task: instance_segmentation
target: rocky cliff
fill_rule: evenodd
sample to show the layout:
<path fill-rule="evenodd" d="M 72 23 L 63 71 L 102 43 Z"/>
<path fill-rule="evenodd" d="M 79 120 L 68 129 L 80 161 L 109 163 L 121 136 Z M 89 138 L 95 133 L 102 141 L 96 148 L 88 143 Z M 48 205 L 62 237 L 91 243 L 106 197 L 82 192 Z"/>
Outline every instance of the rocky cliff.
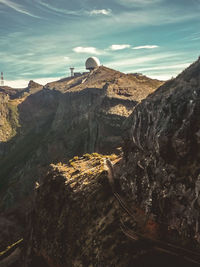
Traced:
<path fill-rule="evenodd" d="M 151 95 L 139 105 L 136 108 L 125 124 L 127 130 L 124 136 L 125 141 L 124 150 L 124 163 L 126 167 L 122 171 L 122 175 L 120 179 L 122 188 L 129 188 L 129 195 L 133 202 L 139 204 L 147 214 L 161 224 L 160 235 L 179 243 L 187 244 L 191 246 L 199 247 L 200 240 L 199 231 L 199 194 L 200 190 L 199 186 L 200 172 L 199 174 L 200 144 L 199 134 L 200 132 L 200 119 L 199 115 L 200 107 L 200 59 L 192 65 L 175 79 L 168 82 Z"/>
<path fill-rule="evenodd" d="M 162 82 L 150 79 L 144 76 L 127 75 L 101 66 L 98 70 L 78 77 L 66 78 L 56 82 L 50 83 L 43 87 L 31 81 L 26 89 L 14 90 L 10 88 L 1 88 L 1 96 L 0 155 L 0 222 L 1 226 L 0 235 L 1 250 L 5 249 L 7 245 L 14 243 L 22 236 L 23 229 L 25 225 L 24 215 L 29 208 L 30 196 L 34 189 L 36 180 L 41 184 L 50 163 L 66 162 L 74 156 L 83 154 L 87 152 L 91 153 L 95 151 L 107 153 L 115 152 L 119 154 L 122 143 L 121 132 L 122 134 L 122 125 L 137 104 L 150 93 L 162 84 Z"/>
<path fill-rule="evenodd" d="M 34 266 L 35 262 L 42 261 L 44 266 L 167 266 L 199 266 L 200 262 L 199 211 L 199 194 L 200 190 L 199 173 L 200 142 L 199 138 L 200 126 L 199 116 L 200 98 L 200 59 L 175 79 L 166 83 L 139 104 L 136 107 L 124 124 L 124 135 L 123 156 L 113 157 L 108 162 L 105 156 L 95 155 L 86 155 L 80 158 L 75 158 L 67 164 L 60 164 L 52 166 L 43 182 L 37 185 L 32 212 L 29 216 L 27 230 L 25 238 L 24 262 L 25 266 Z"/>
<path fill-rule="evenodd" d="M 145 267 L 156 266 L 198 266 L 194 261 L 195 257 L 191 259 L 183 259 L 185 251 L 181 251 L 181 255 L 166 250 L 166 244 L 160 244 L 152 239 L 156 237 L 158 225 L 150 218 L 146 220 L 145 212 L 141 209 L 135 206 L 131 206 L 130 212 L 133 212 L 134 216 L 129 215 L 123 205 L 127 205 L 128 198 L 119 196 L 117 197 L 123 202 L 118 201 L 109 182 L 110 176 L 107 164 L 107 159 L 114 166 L 113 170 L 116 175 L 121 167 L 120 157 L 115 155 L 109 156 L 103 156 L 95 153 L 91 155 L 87 154 L 80 158 L 76 157 L 67 164 L 52 165 L 42 184 L 37 184 L 36 186 L 32 212 L 29 215 L 21 261 L 25 267 L 42 266 L 62 267 L 72 266 L 76 267 L 95 266 L 116 266 L 120 267 L 129 266 Z M 137 232 L 139 227 L 143 235 L 131 234 L 129 228 Z"/>
<path fill-rule="evenodd" d="M 9 103 L 12 107 L 15 121 L 13 134 L 1 142 L 3 158 L 0 162 L 2 166 L 0 171 L 1 203 L 7 207 L 11 206 L 17 200 L 22 199 L 28 195 L 33 189 L 35 181 L 40 180 L 47 166 L 53 162 L 59 162 L 64 158 L 67 160 L 76 155 L 80 155 L 87 152 L 91 153 L 95 151 L 109 153 L 115 150 L 122 145 L 121 132 L 121 127 L 124 121 L 134 108 L 136 104 L 157 88 L 162 83 L 156 80 L 151 80 L 144 76 L 139 78 L 121 73 L 104 67 L 101 67 L 95 71 L 76 78 L 68 78 L 52 83 L 48 84 L 43 88 L 39 85 L 31 81 L 28 87 L 16 95 Z"/>
<path fill-rule="evenodd" d="M 1 86 L 0 89 L 0 119 L 1 117 L 0 124 L 0 155 L 5 155 L 5 154 L 2 148 L 1 150 L 1 145 L 7 146 L 6 145 L 6 143 L 16 136 L 18 128 L 21 126 L 20 123 L 19 112 L 18 108 L 20 104 L 24 102 L 27 96 L 31 95 L 41 90 L 43 86 L 36 83 L 32 81 L 30 81 L 27 88 L 23 89 L 14 89 L 10 87 L 5 86 Z"/>

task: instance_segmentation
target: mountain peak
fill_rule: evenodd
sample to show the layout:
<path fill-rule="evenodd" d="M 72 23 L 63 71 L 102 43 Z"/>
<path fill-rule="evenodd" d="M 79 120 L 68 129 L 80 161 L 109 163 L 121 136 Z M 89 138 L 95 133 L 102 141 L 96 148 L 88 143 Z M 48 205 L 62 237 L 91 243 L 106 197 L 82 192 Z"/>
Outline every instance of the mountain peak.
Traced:
<path fill-rule="evenodd" d="M 143 75 L 137 76 L 139 75 L 127 74 L 118 71 L 104 66 L 100 66 L 100 67 L 92 71 L 76 77 L 70 77 L 57 81 L 47 84 L 44 88 L 52 89 L 60 91 L 64 93 L 69 92 L 76 92 L 85 90 L 89 89 L 93 89 L 106 90 L 107 96 L 112 97 L 124 99 L 132 99 L 138 101 L 140 101 L 157 88 L 164 83 L 163 82 L 149 78 Z"/>
<path fill-rule="evenodd" d="M 43 86 L 41 84 L 34 82 L 36 81 L 30 80 L 28 84 L 28 88 L 34 88 L 39 86 Z"/>
<path fill-rule="evenodd" d="M 196 80 L 200 81 L 200 56 L 196 61 L 187 68 L 180 74 L 177 77 L 178 79 L 182 79 L 186 81 L 190 81 L 192 79 L 198 79 Z"/>

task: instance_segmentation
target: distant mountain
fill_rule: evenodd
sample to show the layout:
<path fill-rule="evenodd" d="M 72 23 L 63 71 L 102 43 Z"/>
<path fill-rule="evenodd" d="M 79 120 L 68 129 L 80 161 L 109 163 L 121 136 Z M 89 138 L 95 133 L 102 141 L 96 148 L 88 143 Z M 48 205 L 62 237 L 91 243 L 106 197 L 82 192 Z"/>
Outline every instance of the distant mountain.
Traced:
<path fill-rule="evenodd" d="M 10 98 L 15 98 L 17 94 L 23 90 L 24 89 L 15 89 L 8 86 L 0 86 L 0 93 L 2 93 L 6 94 L 10 96 Z"/>
<path fill-rule="evenodd" d="M 0 124 L 0 158 L 4 153 L 4 149 L 3 149 L 6 145 L 5 143 L 10 140 L 15 136 L 20 125 L 18 114 L 18 107 L 24 100 L 25 102 L 26 97 L 37 92 L 43 88 L 43 86 L 32 81 L 30 81 L 27 88 L 21 89 L 16 89 L 6 86 L 1 86 L 0 89 L 0 111 L 1 117 Z"/>
<path fill-rule="evenodd" d="M 0 86 L 0 93 L 3 93 L 9 95 L 10 99 L 14 99 L 21 98 L 26 95 L 27 97 L 27 95 L 35 93 L 43 88 L 43 86 L 37 83 L 32 80 L 31 80 L 26 88 L 19 88 L 17 89 L 6 86 Z"/>

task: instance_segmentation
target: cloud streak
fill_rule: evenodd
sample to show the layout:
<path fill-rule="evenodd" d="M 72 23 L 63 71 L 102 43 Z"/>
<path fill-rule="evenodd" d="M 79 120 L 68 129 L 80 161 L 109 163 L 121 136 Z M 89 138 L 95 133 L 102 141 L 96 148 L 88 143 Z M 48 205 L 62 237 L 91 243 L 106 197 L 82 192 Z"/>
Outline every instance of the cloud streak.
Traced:
<path fill-rule="evenodd" d="M 52 11 L 56 14 L 69 15 L 75 16 L 79 16 L 83 14 L 84 13 L 83 10 L 69 10 L 62 8 L 64 9 L 58 8 L 42 1 L 38 0 L 38 3 L 42 6 L 46 8 L 51 11 Z"/>
<path fill-rule="evenodd" d="M 104 15 L 106 16 L 111 15 L 112 11 L 111 9 L 94 9 L 90 11 L 88 11 L 85 9 L 81 9 L 71 10 L 63 8 L 63 9 L 57 7 L 49 4 L 49 3 L 44 2 L 40 0 L 38 0 L 38 4 L 43 7 L 44 7 L 58 15 L 59 14 L 65 15 L 80 16 L 85 16 L 89 14 L 90 15 Z"/>
<path fill-rule="evenodd" d="M 36 18 L 40 18 L 39 17 L 31 13 L 26 10 L 20 5 L 13 2 L 9 0 L 0 0 L 0 4 L 2 4 L 20 13 Z"/>

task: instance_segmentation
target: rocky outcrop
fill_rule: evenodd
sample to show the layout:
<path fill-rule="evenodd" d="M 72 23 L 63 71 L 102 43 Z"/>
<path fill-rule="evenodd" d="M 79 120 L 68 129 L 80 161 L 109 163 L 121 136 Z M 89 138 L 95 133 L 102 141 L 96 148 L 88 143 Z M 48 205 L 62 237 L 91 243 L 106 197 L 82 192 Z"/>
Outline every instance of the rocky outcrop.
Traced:
<path fill-rule="evenodd" d="M 8 87 L 10 86 L 0 86 L 0 93 L 3 93 L 9 96 L 11 100 L 18 99 L 22 98 L 31 94 L 33 94 L 39 91 L 43 88 L 43 86 L 37 83 L 32 80 L 30 80 L 28 86 L 25 88 L 17 88 L 19 89 Z"/>
<path fill-rule="evenodd" d="M 42 184 L 36 186 L 34 201 L 34 208 L 29 217 L 27 232 L 24 245 L 24 266 L 34 266 L 34 262 L 40 257 L 46 262 L 46 266 L 90 266 L 93 262 L 97 265 L 110 266 L 127 266 L 121 263 L 128 263 L 130 259 L 127 259 L 126 253 L 122 253 L 127 249 L 131 249 L 131 245 L 130 241 L 125 239 L 120 229 L 120 223 L 119 218 L 121 211 L 117 207 L 110 189 L 104 164 L 104 157 L 97 154 L 91 155 L 87 154 L 80 158 L 76 157 L 67 164 L 52 165 Z M 116 156 L 112 156 L 110 161 L 115 162 L 118 160 Z M 117 254 L 115 249 L 121 249 L 121 253 Z M 114 230 L 116 236 L 112 235 Z M 51 219 L 48 217 L 51 213 Z"/>
<path fill-rule="evenodd" d="M 124 167 L 121 174 L 120 180 L 121 186 L 132 201 L 138 205 L 146 212 L 146 216 L 153 218 L 156 222 L 160 224 L 160 230 L 159 235 L 164 239 L 180 244 L 198 248 L 200 243 L 199 224 L 200 215 L 199 211 L 200 201 L 200 171 L 199 167 L 200 153 L 200 119 L 199 115 L 200 107 L 200 59 L 175 79 L 168 82 L 151 95 L 136 107 L 134 111 L 127 121 L 125 127 L 127 129 L 124 138 L 125 142 L 124 149 Z"/>
<path fill-rule="evenodd" d="M 26 227 L 26 234 L 24 238 L 24 247 L 22 255 L 22 266 L 27 267 L 33 267 L 37 265 L 45 267 L 64 267 L 107 266 L 116 266 L 120 267 L 129 266 L 145 267 L 156 266 L 163 266 L 167 267 L 176 266 L 199 266 L 195 262 L 197 258 L 195 254 L 191 258 L 187 258 L 188 252 L 161 242 L 156 242 L 155 238 L 159 239 L 158 232 L 158 225 L 151 217 L 147 218 L 144 211 L 135 205 L 131 205 L 128 196 L 130 188 L 126 188 L 123 192 L 117 193 L 118 189 L 114 189 L 115 177 L 120 171 L 122 162 L 120 158 L 114 155 L 110 156 L 104 156 L 94 153 L 91 155 L 87 154 L 80 158 L 75 157 L 66 164 L 61 163 L 51 166 L 47 175 L 41 184 L 37 183 L 34 196 L 32 210 L 28 217 L 28 223 Z M 112 167 L 109 169 L 108 161 Z"/>

